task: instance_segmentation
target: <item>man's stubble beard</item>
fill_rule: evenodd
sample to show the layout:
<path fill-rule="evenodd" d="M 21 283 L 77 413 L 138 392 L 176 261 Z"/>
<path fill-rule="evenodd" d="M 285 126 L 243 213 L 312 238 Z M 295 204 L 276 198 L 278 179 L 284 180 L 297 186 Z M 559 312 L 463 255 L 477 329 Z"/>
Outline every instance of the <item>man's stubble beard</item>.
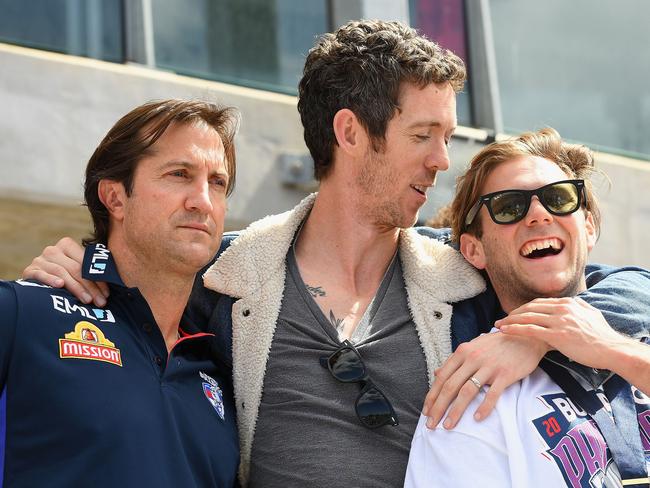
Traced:
<path fill-rule="evenodd" d="M 387 199 L 386 196 L 392 187 L 393 182 L 398 181 L 398 172 L 394 167 L 390 167 L 388 162 L 382 154 L 370 150 L 365 159 L 364 164 L 356 179 L 356 186 L 360 192 L 361 206 L 364 210 L 364 218 L 378 226 L 388 228 L 403 228 L 411 226 L 414 222 L 406 223 L 398 201 Z"/>
<path fill-rule="evenodd" d="M 571 278 L 562 289 L 550 291 L 542 289 L 530 280 L 525 278 L 521 278 L 515 274 L 513 270 L 509 268 L 508 264 L 496 256 L 496 259 L 491 259 L 487 263 L 488 273 L 491 282 L 495 290 L 500 297 L 506 297 L 510 299 L 510 303 L 514 303 L 519 306 L 529 302 L 537 298 L 554 298 L 574 296 L 581 292 L 582 279 L 586 263 L 586 254 L 581 253 L 576 259 L 574 263 L 574 267 Z"/>

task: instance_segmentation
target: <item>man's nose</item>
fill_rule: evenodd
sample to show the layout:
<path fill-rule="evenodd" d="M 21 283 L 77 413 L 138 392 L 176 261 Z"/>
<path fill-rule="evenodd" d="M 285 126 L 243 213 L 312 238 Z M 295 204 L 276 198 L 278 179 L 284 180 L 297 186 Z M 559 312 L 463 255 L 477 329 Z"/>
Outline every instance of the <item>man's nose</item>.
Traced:
<path fill-rule="evenodd" d="M 426 164 L 425 162 L 427 168 L 433 171 L 444 171 L 448 170 L 450 166 L 450 162 L 447 144 L 443 141 L 439 141 L 436 145 L 431 151 L 427 157 Z"/>
<path fill-rule="evenodd" d="M 553 221 L 554 217 L 543 205 L 537 196 L 533 195 L 531 199 L 530 205 L 526 216 L 525 221 L 527 225 L 533 225 L 543 223 L 549 223 Z"/>
<path fill-rule="evenodd" d="M 213 208 L 212 202 L 210 196 L 210 190 L 208 181 L 202 181 L 192 186 L 186 200 L 186 209 L 196 211 L 203 213 L 209 213 Z"/>

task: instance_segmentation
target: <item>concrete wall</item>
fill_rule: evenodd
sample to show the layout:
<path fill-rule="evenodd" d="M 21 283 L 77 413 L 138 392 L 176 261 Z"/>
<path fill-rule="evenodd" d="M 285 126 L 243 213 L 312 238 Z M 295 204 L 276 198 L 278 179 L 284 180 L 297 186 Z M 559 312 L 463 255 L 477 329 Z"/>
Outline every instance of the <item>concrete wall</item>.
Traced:
<path fill-rule="evenodd" d="M 309 191 L 304 187 L 291 187 L 282 183 L 287 174 L 282 163 L 300 162 L 306 154 L 294 97 L 191 78 L 135 66 L 121 65 L 0 44 L 0 196 L 73 204 L 81 200 L 83 171 L 90 154 L 113 123 L 127 111 L 147 100 L 174 97 L 206 98 L 238 107 L 242 114 L 242 126 L 237 140 L 238 162 L 237 187 L 230 201 L 228 228 L 239 228 L 260 217 L 289 209 Z M 613 181 L 611 190 L 599 184 L 604 223 L 601 238 L 591 257 L 595 261 L 617 264 L 635 264 L 650 268 L 650 254 L 643 250 L 650 237 L 650 202 L 645 193 L 650 186 L 650 164 L 600 153 L 597 160 Z M 426 218 L 452 197 L 454 179 L 474 153 L 482 147 L 482 132 L 460 127 L 451 149 L 453 169 L 442 175 L 421 215 Z M 301 181 L 304 175 L 297 166 L 289 176 Z"/>
<path fill-rule="evenodd" d="M 596 156 L 597 166 L 605 172 L 611 182 L 611 187 L 605 180 L 596 186 L 603 218 L 601 235 L 592 254 L 591 261 L 616 264 L 634 264 L 650 269 L 650 162 L 634 160 L 601 153 Z"/>
<path fill-rule="evenodd" d="M 285 188 L 281 192 L 279 157 L 284 153 L 306 153 L 294 97 L 186 77 L 140 67 L 115 64 L 0 44 L 0 191 L 2 195 L 49 201 L 76 203 L 81 200 L 84 168 L 93 150 L 111 126 L 123 115 L 136 106 L 149 100 L 175 97 L 208 99 L 239 108 L 242 114 L 242 125 L 237 141 L 239 167 L 243 169 L 237 174 L 237 190 L 230 201 L 229 226 L 238 227 L 258 217 L 290 208 L 306 192 Z"/>

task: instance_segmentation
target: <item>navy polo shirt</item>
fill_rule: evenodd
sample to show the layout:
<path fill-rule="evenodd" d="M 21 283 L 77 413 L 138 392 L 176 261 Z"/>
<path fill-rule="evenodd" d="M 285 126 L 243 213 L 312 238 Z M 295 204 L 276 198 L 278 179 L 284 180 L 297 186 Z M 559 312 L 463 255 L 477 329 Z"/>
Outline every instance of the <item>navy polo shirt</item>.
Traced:
<path fill-rule="evenodd" d="M 193 324 L 184 321 L 181 325 L 181 336 L 168 355 L 164 340 L 148 305 L 137 289 L 125 287 L 120 279 L 109 251 L 100 244 L 86 248 L 83 269 L 84 278 L 107 281 L 112 291 L 107 306 L 101 309 L 82 304 L 65 291 L 26 281 L 0 282 L 0 391 L 6 391 L 6 406 L 5 445 L 4 486 L 116 487 L 169 486 L 232 487 L 236 482 L 239 452 L 230 370 L 215 362 L 213 336 L 202 332 Z"/>

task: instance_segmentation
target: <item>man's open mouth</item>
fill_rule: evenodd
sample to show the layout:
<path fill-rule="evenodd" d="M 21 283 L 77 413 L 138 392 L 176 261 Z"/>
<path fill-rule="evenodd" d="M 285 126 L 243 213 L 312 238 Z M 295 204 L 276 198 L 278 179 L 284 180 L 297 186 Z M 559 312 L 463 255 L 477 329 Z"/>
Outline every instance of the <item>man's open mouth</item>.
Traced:
<path fill-rule="evenodd" d="M 524 244 L 520 250 L 520 256 L 530 259 L 537 259 L 558 254 L 564 249 L 564 244 L 558 238 L 547 238 L 528 242 Z"/>
<path fill-rule="evenodd" d="M 422 185 L 411 185 L 411 189 L 412 188 L 419 193 L 423 195 L 426 195 L 426 192 L 430 186 Z"/>

